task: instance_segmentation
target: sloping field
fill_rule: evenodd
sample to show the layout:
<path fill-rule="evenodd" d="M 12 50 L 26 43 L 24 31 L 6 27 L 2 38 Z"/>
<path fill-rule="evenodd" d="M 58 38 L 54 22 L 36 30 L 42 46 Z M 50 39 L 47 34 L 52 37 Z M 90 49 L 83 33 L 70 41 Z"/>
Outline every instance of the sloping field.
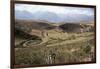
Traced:
<path fill-rule="evenodd" d="M 48 64 L 63 63 L 70 63 L 75 62 L 73 63 L 80 62 L 90 61 L 94 60 L 94 33 L 92 32 L 87 32 L 76 34 L 78 33 L 70 33 L 62 32 L 61 30 L 57 31 L 59 30 L 47 30 L 49 31 L 45 31 L 49 34 L 43 38 L 42 37 L 42 42 L 35 44 L 31 44 L 35 42 L 31 40 L 30 41 L 29 39 L 27 43 L 26 41 L 22 46 L 22 48 L 16 48 L 15 50 L 16 56 L 15 54 L 16 58 L 16 64 L 28 64 L 26 65 L 31 64 Z M 26 42 L 26 44 L 28 46 L 23 47 L 23 45 L 25 45 Z"/>

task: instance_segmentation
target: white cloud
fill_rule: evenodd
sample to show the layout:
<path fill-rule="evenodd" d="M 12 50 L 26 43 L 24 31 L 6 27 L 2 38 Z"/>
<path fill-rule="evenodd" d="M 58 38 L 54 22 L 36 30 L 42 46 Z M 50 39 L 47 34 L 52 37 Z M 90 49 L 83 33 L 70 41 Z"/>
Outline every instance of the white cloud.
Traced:
<path fill-rule="evenodd" d="M 68 7 L 54 6 L 50 6 L 38 5 L 34 5 L 20 4 L 16 4 L 15 6 L 15 10 L 26 11 L 33 13 L 37 11 L 46 11 L 53 12 L 59 14 L 79 14 L 90 15 L 94 15 L 94 12 L 92 8 L 81 8 L 77 7 L 79 8 L 75 7 Z"/>
<path fill-rule="evenodd" d="M 25 11 L 23 10 L 25 10 L 29 12 L 33 13 L 37 11 L 48 11 L 58 13 L 65 13 L 66 9 L 62 7 L 53 6 L 49 6 L 37 5 L 28 5 L 24 4 L 26 5 L 20 4 L 16 4 L 15 6 L 15 10 Z"/>

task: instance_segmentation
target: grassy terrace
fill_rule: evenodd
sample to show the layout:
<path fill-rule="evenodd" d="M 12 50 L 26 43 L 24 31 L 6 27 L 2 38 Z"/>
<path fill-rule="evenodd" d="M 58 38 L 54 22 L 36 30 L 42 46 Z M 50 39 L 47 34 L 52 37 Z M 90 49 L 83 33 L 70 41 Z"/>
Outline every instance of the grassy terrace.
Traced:
<path fill-rule="evenodd" d="M 16 64 L 47 64 L 62 63 L 69 63 L 76 62 L 91 61 L 94 59 L 94 54 L 93 56 L 94 50 L 91 49 L 94 49 L 94 34 L 93 32 L 79 33 L 80 34 L 74 33 L 63 33 L 62 31 L 50 30 L 48 31 L 46 32 L 48 32 L 48 36 L 47 36 L 44 38 L 42 38 L 42 42 L 40 44 L 32 45 L 32 43 L 28 44 L 29 45 L 28 47 L 20 48 L 15 48 L 16 58 Z"/>

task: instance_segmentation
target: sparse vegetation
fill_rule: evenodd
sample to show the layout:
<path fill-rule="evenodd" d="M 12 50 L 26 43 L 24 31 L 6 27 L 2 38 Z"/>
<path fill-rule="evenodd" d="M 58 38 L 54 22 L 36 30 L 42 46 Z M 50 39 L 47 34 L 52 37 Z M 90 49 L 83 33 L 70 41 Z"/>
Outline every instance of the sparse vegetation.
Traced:
<path fill-rule="evenodd" d="M 93 53 L 92 49 L 94 48 L 94 33 L 92 32 L 86 32 L 80 33 L 70 32 L 72 33 L 63 32 L 63 30 L 59 29 L 61 30 L 55 29 L 48 29 L 50 30 L 45 30 L 45 32 L 49 34 L 44 37 L 38 37 L 38 36 L 36 37 L 32 35 L 30 38 L 28 35 L 24 36 L 29 38 L 23 38 L 22 35 L 19 37 L 17 36 L 20 34 L 16 33 L 15 46 L 16 46 L 15 51 L 15 63 L 19 65 L 24 64 L 35 64 L 33 65 L 40 64 L 47 64 L 64 63 L 81 62 L 88 61 L 92 61 L 94 56 L 95 55 L 89 56 L 91 52 Z M 88 60 L 89 59 L 91 60 Z"/>

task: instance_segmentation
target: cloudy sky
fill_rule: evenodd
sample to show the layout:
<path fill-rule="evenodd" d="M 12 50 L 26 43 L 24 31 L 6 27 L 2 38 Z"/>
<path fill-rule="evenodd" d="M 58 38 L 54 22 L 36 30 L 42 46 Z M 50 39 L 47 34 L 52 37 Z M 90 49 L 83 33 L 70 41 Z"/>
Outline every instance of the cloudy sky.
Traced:
<path fill-rule="evenodd" d="M 15 4 L 15 18 L 18 19 L 34 19 L 39 20 L 37 19 L 42 20 L 54 22 L 76 22 L 80 21 L 78 22 L 82 21 L 86 22 L 86 21 L 90 22 L 88 21 L 93 21 L 94 19 L 94 9 L 93 8 L 89 8 L 75 7 L 66 7 L 56 6 L 42 5 L 36 5 L 22 4 Z"/>

